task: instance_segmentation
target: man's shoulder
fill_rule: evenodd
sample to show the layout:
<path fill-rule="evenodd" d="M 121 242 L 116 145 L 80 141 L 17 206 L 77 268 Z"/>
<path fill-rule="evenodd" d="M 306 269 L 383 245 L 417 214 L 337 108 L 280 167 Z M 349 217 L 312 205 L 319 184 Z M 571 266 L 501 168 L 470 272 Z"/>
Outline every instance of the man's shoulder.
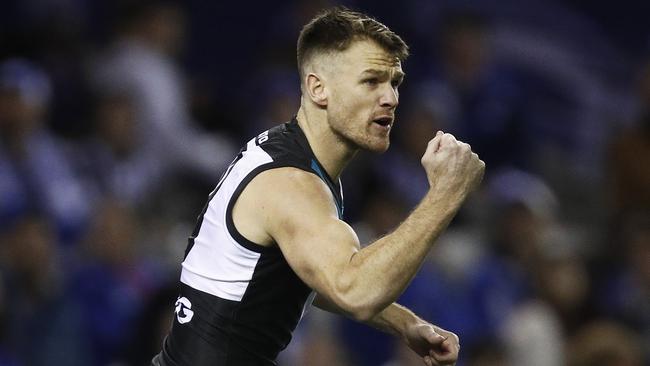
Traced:
<path fill-rule="evenodd" d="M 266 170 L 255 177 L 249 186 L 247 193 L 252 195 L 257 203 L 263 203 L 268 209 L 277 214 L 279 210 L 286 213 L 278 216 L 283 217 L 290 213 L 304 213 L 309 212 L 313 214 L 318 211 L 326 213 L 337 212 L 331 193 L 327 185 L 317 175 L 303 169 L 289 166 L 285 166 L 277 168 Z"/>
<path fill-rule="evenodd" d="M 310 170 L 312 157 L 309 150 L 305 146 L 304 136 L 297 126 L 292 122 L 285 122 L 260 133 L 253 139 L 254 145 L 258 146 L 267 154 L 271 157 L 276 165 L 281 165 L 290 166 L 306 170 Z"/>

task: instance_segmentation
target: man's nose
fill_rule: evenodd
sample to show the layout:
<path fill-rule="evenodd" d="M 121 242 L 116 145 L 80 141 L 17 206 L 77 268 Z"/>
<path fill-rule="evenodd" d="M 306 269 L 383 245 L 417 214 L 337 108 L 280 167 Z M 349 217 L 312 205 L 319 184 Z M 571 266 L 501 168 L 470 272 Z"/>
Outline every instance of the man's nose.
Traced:
<path fill-rule="evenodd" d="M 384 89 L 384 90 L 380 98 L 380 106 L 387 108 L 394 108 L 398 105 L 399 101 L 399 95 L 397 90 L 390 85 Z"/>

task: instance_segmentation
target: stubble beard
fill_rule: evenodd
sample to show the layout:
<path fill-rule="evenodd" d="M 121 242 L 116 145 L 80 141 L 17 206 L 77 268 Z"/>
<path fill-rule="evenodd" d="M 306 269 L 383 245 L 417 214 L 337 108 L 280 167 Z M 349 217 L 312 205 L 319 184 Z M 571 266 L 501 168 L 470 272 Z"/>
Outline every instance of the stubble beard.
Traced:
<path fill-rule="evenodd" d="M 389 135 L 385 137 L 386 141 L 384 143 L 383 139 L 376 138 L 377 141 L 373 141 L 374 139 L 367 130 L 368 126 L 364 125 L 365 129 L 361 129 L 358 131 L 348 127 L 347 124 L 352 122 L 345 118 L 341 119 L 328 118 L 329 127 L 338 138 L 340 142 L 348 147 L 352 150 L 359 150 L 359 149 L 376 153 L 384 153 L 388 148 L 390 144 L 390 140 Z"/>

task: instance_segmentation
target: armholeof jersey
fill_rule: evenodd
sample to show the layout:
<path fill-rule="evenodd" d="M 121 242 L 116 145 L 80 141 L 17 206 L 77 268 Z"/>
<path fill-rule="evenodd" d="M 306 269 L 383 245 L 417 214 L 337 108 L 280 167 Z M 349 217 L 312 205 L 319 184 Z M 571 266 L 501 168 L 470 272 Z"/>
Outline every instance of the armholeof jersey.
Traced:
<path fill-rule="evenodd" d="M 226 222 L 229 233 L 237 242 L 245 248 L 259 253 L 270 250 L 279 250 L 277 246 L 267 247 L 249 240 L 238 231 L 234 223 L 232 212 L 235 204 L 237 200 L 247 185 L 259 174 L 265 171 L 277 168 L 292 167 L 314 174 L 322 180 L 329 186 L 320 168 L 314 169 L 314 162 L 312 159 L 312 166 L 310 170 L 298 164 L 291 164 L 274 162 L 262 165 L 251 171 L 240 183 L 233 193 L 228 204 L 226 212 Z M 340 219 L 342 215 L 341 207 L 334 194 L 333 199 L 336 205 Z"/>
<path fill-rule="evenodd" d="M 268 247 L 252 241 L 243 236 L 237 229 L 234 223 L 232 212 L 235 204 L 246 186 L 259 174 L 267 170 L 287 166 L 283 164 L 275 162 L 271 162 L 257 167 L 250 172 L 239 184 L 233 193 L 227 206 L 226 213 L 226 224 L 230 235 L 235 239 L 237 243 L 248 249 L 259 253 L 273 249 L 278 249 L 275 247 Z"/>

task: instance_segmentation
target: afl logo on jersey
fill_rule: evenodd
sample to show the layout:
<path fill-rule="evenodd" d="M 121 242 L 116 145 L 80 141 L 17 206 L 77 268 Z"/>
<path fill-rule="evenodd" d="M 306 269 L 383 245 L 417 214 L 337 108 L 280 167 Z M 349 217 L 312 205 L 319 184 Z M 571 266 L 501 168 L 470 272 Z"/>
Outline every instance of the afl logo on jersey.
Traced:
<path fill-rule="evenodd" d="M 187 298 L 183 297 L 179 297 L 175 304 L 175 311 L 177 319 L 180 324 L 184 324 L 190 322 L 194 314 L 195 313 L 191 310 L 192 306 L 191 302 Z"/>
<path fill-rule="evenodd" d="M 268 133 L 269 135 L 269 131 L 268 130 L 262 133 L 257 136 L 257 143 L 258 145 L 263 143 L 266 142 L 269 138 Z"/>

